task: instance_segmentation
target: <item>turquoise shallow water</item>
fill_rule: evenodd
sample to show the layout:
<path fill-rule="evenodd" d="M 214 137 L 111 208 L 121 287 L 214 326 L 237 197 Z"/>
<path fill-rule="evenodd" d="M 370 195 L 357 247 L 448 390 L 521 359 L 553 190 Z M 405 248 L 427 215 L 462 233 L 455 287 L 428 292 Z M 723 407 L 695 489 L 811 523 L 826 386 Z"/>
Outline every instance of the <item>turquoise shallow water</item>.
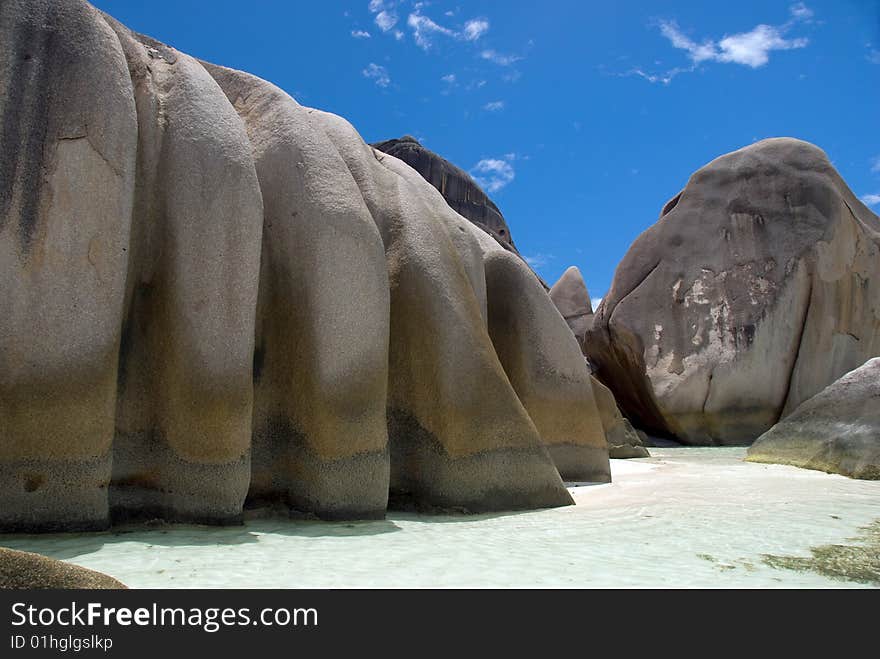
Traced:
<path fill-rule="evenodd" d="M 30 536 L 0 535 L 0 545 L 34 551 L 108 573 L 133 587 L 599 587 L 865 587 L 857 583 L 834 580 L 816 573 L 773 568 L 762 563 L 762 554 L 810 556 L 809 547 L 837 543 L 852 544 L 859 528 L 880 518 L 880 482 L 860 481 L 791 467 L 745 463 L 743 448 L 652 448 L 652 459 L 612 460 L 613 484 L 570 487 L 577 506 L 525 513 L 477 516 L 425 516 L 392 512 L 385 521 L 334 523 L 277 519 L 248 521 L 244 526 L 222 528 L 194 526 L 131 527 L 104 533 Z"/>

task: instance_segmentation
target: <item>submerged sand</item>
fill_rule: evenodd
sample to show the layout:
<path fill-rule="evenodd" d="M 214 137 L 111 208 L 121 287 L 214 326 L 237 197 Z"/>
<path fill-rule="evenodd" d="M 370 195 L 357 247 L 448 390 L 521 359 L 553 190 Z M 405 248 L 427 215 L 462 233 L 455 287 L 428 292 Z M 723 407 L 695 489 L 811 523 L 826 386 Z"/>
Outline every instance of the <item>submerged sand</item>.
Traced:
<path fill-rule="evenodd" d="M 107 533 L 31 536 L 0 536 L 0 545 L 44 554 L 114 576 L 132 587 L 267 587 L 866 587 L 880 585 L 876 520 L 880 520 L 880 481 L 863 481 L 785 466 L 744 463 L 744 448 L 654 448 L 650 459 L 612 460 L 613 484 L 570 486 L 577 506 L 515 514 L 468 516 L 433 516 L 391 513 L 385 521 L 334 523 L 280 519 L 254 520 L 237 527 L 164 526 L 119 528 Z"/>

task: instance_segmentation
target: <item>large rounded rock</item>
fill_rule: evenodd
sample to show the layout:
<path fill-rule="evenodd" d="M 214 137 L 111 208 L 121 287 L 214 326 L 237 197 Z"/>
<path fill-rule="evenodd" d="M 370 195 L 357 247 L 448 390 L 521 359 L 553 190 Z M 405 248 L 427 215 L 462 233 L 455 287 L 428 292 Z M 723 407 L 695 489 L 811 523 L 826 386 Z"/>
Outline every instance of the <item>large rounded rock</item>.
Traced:
<path fill-rule="evenodd" d="M 116 400 L 117 362 L 123 314 L 130 227 L 136 175 L 137 120 L 127 63 L 116 35 L 90 5 L 80 1 L 6 0 L 0 4 L 0 145 L 0 381 L 0 527 L 5 529 L 100 528 L 108 525 L 108 498 Z"/>
<path fill-rule="evenodd" d="M 277 87 L 248 74 L 205 64 L 245 122 L 264 201 L 263 239 L 254 380 L 255 400 L 250 497 L 253 502 L 281 497 L 294 509 L 328 518 L 384 516 L 388 497 L 389 465 L 385 411 L 388 376 L 389 288 L 382 239 L 357 185 L 313 110 L 304 108 Z"/>
<path fill-rule="evenodd" d="M 67 563 L 38 554 L 0 547 L 0 589 L 126 589 L 125 584 L 105 574 Z"/>
<path fill-rule="evenodd" d="M 616 270 L 611 289 L 598 308 L 584 347 L 601 380 L 610 387 L 626 415 L 641 428 L 692 444 L 748 444 L 806 399 L 880 351 L 880 220 L 854 196 L 820 149 L 797 139 L 768 139 L 717 159 L 694 174 L 681 194 L 667 204 L 659 221 L 638 238 Z"/>
<path fill-rule="evenodd" d="M 49 3 L 4 3 L 0 9 L 4 42 L 13 45 L 2 65 L 4 131 L 0 264 L 8 313 L 0 315 L 0 495 L 0 529 L 104 527 L 110 515 L 228 523 L 239 520 L 245 501 L 281 500 L 294 510 L 329 518 L 382 516 L 390 494 L 425 506 L 483 511 L 571 504 L 557 467 L 579 479 L 607 479 L 607 452 L 588 372 L 567 327 L 532 273 L 495 240 L 450 208 L 439 192 L 404 162 L 369 147 L 346 121 L 299 105 L 282 91 L 253 76 L 202 63 L 123 26 L 78 0 Z"/>
<path fill-rule="evenodd" d="M 842 377 L 803 403 L 792 413 L 761 436 L 749 449 L 747 460 L 753 462 L 786 464 L 864 479 L 880 480 L 880 358 L 875 358 Z"/>
<path fill-rule="evenodd" d="M 125 322 L 119 361 L 118 394 L 110 502 L 115 517 L 148 515 L 173 520 L 226 522 L 238 519 L 249 484 L 253 390 L 252 371 L 262 228 L 262 198 L 245 127 L 219 86 L 196 60 L 147 37 L 133 33 L 107 16 L 118 37 L 128 62 L 137 110 L 138 162 L 125 306 Z"/>
<path fill-rule="evenodd" d="M 568 504 L 571 500 L 541 438 L 503 368 L 487 330 L 488 288 L 487 255 L 503 250 L 494 240 L 449 208 L 438 191 L 426 184 L 415 171 L 400 160 L 367 147 L 349 124 L 335 115 L 316 113 L 356 181 L 384 241 L 391 297 L 389 352 L 388 433 L 391 460 L 391 493 L 396 501 L 409 500 L 419 506 L 462 508 L 473 511 L 543 507 Z M 514 259 L 528 286 L 546 296 L 524 264 Z M 563 332 L 568 332 L 561 318 L 553 312 Z"/>
<path fill-rule="evenodd" d="M 495 349 L 509 379 L 546 445 L 562 478 L 567 481 L 607 482 L 611 480 L 608 449 L 589 371 L 575 339 L 556 313 L 552 302 L 543 290 L 534 285 L 534 279 L 514 255 L 497 250 L 486 257 L 486 272 L 489 330 Z"/>

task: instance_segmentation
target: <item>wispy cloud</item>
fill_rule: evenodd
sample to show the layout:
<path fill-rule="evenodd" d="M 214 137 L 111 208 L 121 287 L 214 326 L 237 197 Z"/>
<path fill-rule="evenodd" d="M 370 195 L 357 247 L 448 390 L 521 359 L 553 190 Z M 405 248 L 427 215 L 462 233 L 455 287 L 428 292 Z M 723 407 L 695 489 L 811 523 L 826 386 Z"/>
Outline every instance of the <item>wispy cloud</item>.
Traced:
<path fill-rule="evenodd" d="M 395 13 L 384 10 L 376 14 L 374 21 L 376 24 L 383 32 L 387 32 L 393 28 L 398 22 L 398 18 Z"/>
<path fill-rule="evenodd" d="M 386 68 L 371 62 L 362 72 L 365 77 L 374 81 L 377 86 L 384 88 L 388 87 L 391 82 L 389 74 Z"/>
<path fill-rule="evenodd" d="M 504 155 L 500 158 L 486 158 L 481 160 L 471 169 L 470 173 L 474 180 L 489 193 L 497 192 L 514 180 L 515 176 L 514 168 L 510 161 Z"/>
<path fill-rule="evenodd" d="M 464 24 L 463 33 L 463 38 L 468 41 L 474 41 L 478 39 L 488 31 L 490 26 L 488 19 L 483 18 L 469 20 Z"/>
<path fill-rule="evenodd" d="M 505 102 L 501 100 L 497 101 L 490 102 L 484 105 L 482 109 L 492 112 L 503 110 L 505 106 Z"/>
<path fill-rule="evenodd" d="M 781 25 L 760 24 L 748 31 L 726 35 L 719 39 L 706 38 L 698 41 L 688 36 L 675 20 L 660 20 L 657 24 L 661 33 L 673 47 L 686 52 L 691 65 L 676 67 L 663 72 L 650 72 L 641 67 L 635 67 L 625 74 L 637 76 L 653 83 L 669 84 L 678 74 L 694 71 L 702 63 L 732 63 L 756 69 L 768 64 L 772 52 L 805 48 L 810 43 L 806 37 L 787 37 L 788 32 L 798 24 L 811 22 L 814 12 L 801 2 L 790 6 L 790 20 Z"/>
<path fill-rule="evenodd" d="M 653 74 L 648 73 L 639 68 L 635 68 L 629 71 L 626 75 L 632 75 L 641 77 L 649 82 L 654 83 L 660 82 L 665 85 L 670 83 L 674 78 L 674 77 L 680 73 L 692 71 L 694 67 L 679 67 L 663 73 Z"/>
<path fill-rule="evenodd" d="M 790 6 L 790 13 L 793 18 L 798 20 L 807 21 L 814 16 L 813 10 L 809 8 L 802 2 L 798 2 Z"/>
<path fill-rule="evenodd" d="M 880 155 L 879 155 L 872 159 L 870 171 L 873 173 L 880 173 Z"/>
<path fill-rule="evenodd" d="M 369 11 L 375 15 L 374 22 L 382 32 L 388 32 L 398 23 L 398 17 L 394 10 L 396 4 L 396 0 L 371 0 L 368 6 Z"/>
<path fill-rule="evenodd" d="M 875 206 L 880 205 L 880 194 L 866 194 L 861 197 L 862 202 L 868 206 Z"/>
<path fill-rule="evenodd" d="M 488 49 L 481 51 L 480 56 L 481 58 L 492 62 L 501 66 L 509 66 L 523 59 L 521 56 L 500 53 L 492 49 Z"/>
<path fill-rule="evenodd" d="M 362 30 L 351 30 L 351 36 L 357 39 L 364 39 L 372 37 L 369 32 Z"/>
<path fill-rule="evenodd" d="M 433 36 L 439 34 L 451 37 L 456 36 L 456 32 L 453 30 L 440 25 L 428 17 L 417 13 L 413 13 L 408 16 L 407 23 L 412 30 L 414 39 L 417 45 L 426 51 L 431 47 Z"/>
<path fill-rule="evenodd" d="M 450 73 L 441 77 L 441 80 L 445 83 L 450 84 L 450 85 L 455 83 L 456 81 L 456 76 L 454 73 Z"/>
<path fill-rule="evenodd" d="M 524 255 L 523 258 L 532 268 L 536 269 L 547 265 L 556 258 L 553 254 L 537 253 L 533 255 Z"/>
<path fill-rule="evenodd" d="M 868 48 L 868 53 L 865 58 L 871 63 L 880 65 L 880 50 L 874 49 L 869 43 Z"/>

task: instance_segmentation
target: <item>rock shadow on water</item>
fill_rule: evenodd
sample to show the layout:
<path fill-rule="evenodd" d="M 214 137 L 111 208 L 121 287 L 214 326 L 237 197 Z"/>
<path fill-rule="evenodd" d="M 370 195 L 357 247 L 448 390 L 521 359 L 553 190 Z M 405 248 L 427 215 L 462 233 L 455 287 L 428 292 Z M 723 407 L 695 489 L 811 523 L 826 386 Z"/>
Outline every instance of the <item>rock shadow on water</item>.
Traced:
<path fill-rule="evenodd" d="M 380 520 L 348 521 L 325 521 L 314 519 L 298 520 L 261 519 L 247 522 L 245 527 L 253 534 L 270 534 L 308 538 L 373 536 L 397 532 L 402 529 L 392 521 L 386 519 Z"/>
<path fill-rule="evenodd" d="M 400 527 L 388 520 L 354 521 L 350 522 L 324 521 L 313 519 L 261 518 L 247 521 L 241 526 L 213 526 L 190 524 L 134 524 L 115 527 L 109 531 L 73 534 L 69 533 L 39 534 L 0 534 L 0 546 L 37 553 L 60 560 L 67 560 L 98 552 L 107 546 L 127 542 L 141 543 L 149 547 L 184 547 L 233 546 L 257 543 L 263 534 L 310 538 L 371 536 L 400 531 Z"/>

